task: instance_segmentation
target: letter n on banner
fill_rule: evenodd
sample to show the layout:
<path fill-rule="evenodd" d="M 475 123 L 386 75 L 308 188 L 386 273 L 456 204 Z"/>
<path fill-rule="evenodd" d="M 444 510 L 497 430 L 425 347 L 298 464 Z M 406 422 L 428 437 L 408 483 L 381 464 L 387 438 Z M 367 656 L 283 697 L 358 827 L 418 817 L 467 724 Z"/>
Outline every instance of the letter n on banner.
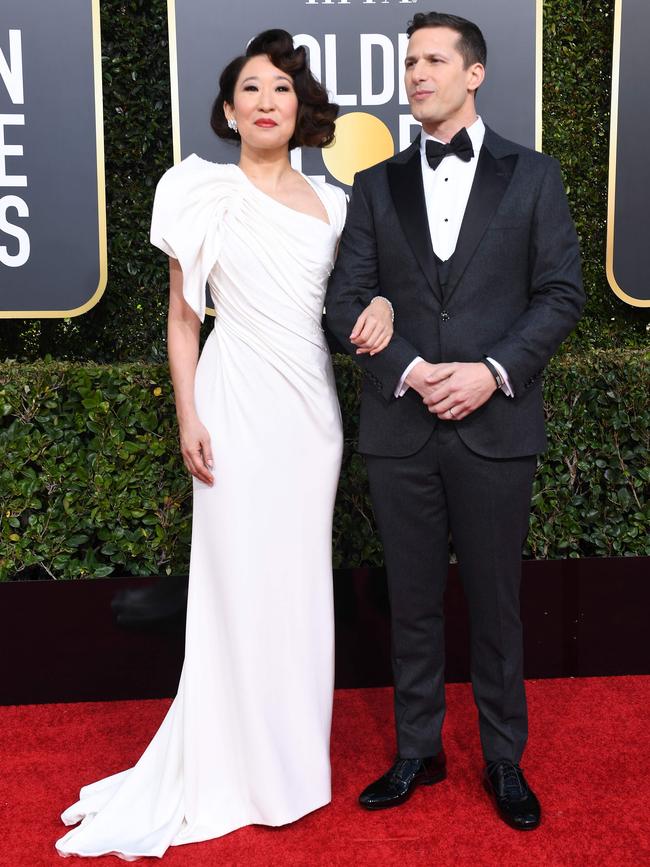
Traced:
<path fill-rule="evenodd" d="M 98 302 L 106 287 L 107 271 L 99 0 L 66 0 L 65 4 L 37 0 L 3 0 L 0 27 L 0 318 L 70 317 L 84 313 Z"/>
<path fill-rule="evenodd" d="M 648 242 L 648 210 L 650 198 L 650 165 L 647 149 L 650 138 L 650 114 L 645 87 L 648 50 L 647 42 L 650 31 L 650 3 L 646 0 L 616 0 L 614 32 L 607 238 L 607 276 L 610 286 L 617 296 L 630 305 L 641 307 L 650 307 L 650 246 Z"/>

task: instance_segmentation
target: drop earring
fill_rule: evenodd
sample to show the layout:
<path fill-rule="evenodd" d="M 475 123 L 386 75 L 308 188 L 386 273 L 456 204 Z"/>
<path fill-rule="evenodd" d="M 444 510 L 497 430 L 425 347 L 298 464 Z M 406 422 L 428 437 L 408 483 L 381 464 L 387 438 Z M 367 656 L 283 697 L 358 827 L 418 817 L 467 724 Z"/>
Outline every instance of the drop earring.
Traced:
<path fill-rule="evenodd" d="M 237 123 L 234 117 L 228 119 L 227 122 L 228 127 L 234 132 L 236 133 L 238 132 L 238 128 Z"/>

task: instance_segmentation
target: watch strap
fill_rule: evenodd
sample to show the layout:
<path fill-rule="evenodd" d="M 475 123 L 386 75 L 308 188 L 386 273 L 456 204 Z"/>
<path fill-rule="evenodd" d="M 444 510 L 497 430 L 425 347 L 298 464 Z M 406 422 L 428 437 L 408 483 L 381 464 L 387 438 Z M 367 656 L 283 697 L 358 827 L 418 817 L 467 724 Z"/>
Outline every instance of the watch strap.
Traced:
<path fill-rule="evenodd" d="M 504 384 L 504 380 L 502 376 L 492 362 L 488 358 L 484 357 L 481 361 L 491 372 L 495 380 L 498 389 L 502 388 Z"/>

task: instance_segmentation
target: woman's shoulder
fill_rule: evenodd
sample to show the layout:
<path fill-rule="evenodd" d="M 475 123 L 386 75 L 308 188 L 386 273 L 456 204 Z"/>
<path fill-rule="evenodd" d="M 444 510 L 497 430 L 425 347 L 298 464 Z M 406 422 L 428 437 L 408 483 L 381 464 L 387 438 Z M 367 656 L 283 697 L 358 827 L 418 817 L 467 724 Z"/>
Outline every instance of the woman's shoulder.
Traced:
<path fill-rule="evenodd" d="M 312 177 L 311 179 L 316 186 L 325 194 L 335 199 L 340 202 L 347 202 L 347 198 L 343 189 L 337 185 L 330 183 L 319 177 Z"/>
<path fill-rule="evenodd" d="M 206 227 L 215 216 L 222 213 L 240 194 L 242 179 L 237 165 L 212 163 L 192 154 L 166 171 L 159 181 L 155 192 L 152 215 L 151 241 L 170 255 L 167 248 L 174 245 L 162 243 L 172 235 L 177 238 L 179 234 L 200 236 L 200 226 Z"/>
<path fill-rule="evenodd" d="M 338 201 L 344 208 L 347 208 L 348 198 L 347 194 L 341 187 L 328 183 L 327 186 L 334 191 Z"/>
<path fill-rule="evenodd" d="M 192 188 L 196 183 L 201 184 L 207 182 L 224 182 L 233 183 L 239 180 L 239 169 L 235 164 L 225 163 L 215 163 L 204 159 L 193 153 L 188 156 L 167 170 L 162 176 L 158 184 L 158 188 L 180 190 Z"/>
<path fill-rule="evenodd" d="M 344 223 L 347 210 L 347 198 L 346 194 L 342 188 L 334 184 L 315 178 L 313 181 L 322 196 L 328 203 L 330 207 L 334 212 L 336 216 L 337 230 L 340 232 Z"/>

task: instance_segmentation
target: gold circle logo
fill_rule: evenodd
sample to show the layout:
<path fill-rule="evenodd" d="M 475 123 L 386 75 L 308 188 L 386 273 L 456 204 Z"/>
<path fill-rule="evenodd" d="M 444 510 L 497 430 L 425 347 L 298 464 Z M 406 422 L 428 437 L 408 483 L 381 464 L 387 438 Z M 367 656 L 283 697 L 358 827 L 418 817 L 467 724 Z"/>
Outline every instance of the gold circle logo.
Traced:
<path fill-rule="evenodd" d="M 363 112 L 351 112 L 338 118 L 336 122 L 336 134 L 334 143 L 322 151 L 324 163 L 331 175 L 339 182 L 351 186 L 356 172 L 374 165 L 392 156 L 395 151 L 393 139 L 388 127 L 380 120 L 371 114 Z"/>

